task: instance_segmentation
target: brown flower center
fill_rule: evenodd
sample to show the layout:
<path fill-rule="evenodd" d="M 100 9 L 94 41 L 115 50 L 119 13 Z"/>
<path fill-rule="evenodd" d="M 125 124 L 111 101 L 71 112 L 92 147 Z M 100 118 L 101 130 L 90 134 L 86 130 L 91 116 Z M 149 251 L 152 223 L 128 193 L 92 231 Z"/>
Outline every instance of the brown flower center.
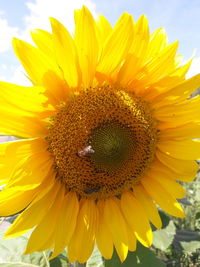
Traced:
<path fill-rule="evenodd" d="M 148 105 L 131 93 L 120 89 L 105 86 L 98 88 L 92 88 L 82 91 L 67 102 L 60 109 L 54 118 L 52 125 L 49 130 L 49 134 L 48 138 L 50 151 L 53 155 L 58 179 L 65 185 L 67 191 L 74 191 L 82 197 L 97 198 L 104 198 L 120 194 L 137 183 L 153 159 L 157 135 L 155 124 L 150 112 Z"/>

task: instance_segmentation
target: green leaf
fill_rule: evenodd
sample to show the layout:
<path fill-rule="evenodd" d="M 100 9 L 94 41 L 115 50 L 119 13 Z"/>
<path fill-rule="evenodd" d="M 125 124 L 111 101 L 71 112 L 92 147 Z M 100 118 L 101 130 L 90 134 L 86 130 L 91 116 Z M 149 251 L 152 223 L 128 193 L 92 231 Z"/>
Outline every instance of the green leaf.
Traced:
<path fill-rule="evenodd" d="M 170 221 L 168 225 L 163 229 L 154 231 L 153 234 L 153 246 L 163 251 L 167 249 L 171 244 L 172 243 L 176 232 L 176 228 L 173 222 L 174 221 Z"/>
<path fill-rule="evenodd" d="M 48 263 L 50 263 L 50 267 L 69 267 L 68 263 L 66 250 L 62 250 L 64 251 L 55 258 L 53 259 Z"/>
<path fill-rule="evenodd" d="M 165 263 L 158 259 L 154 253 L 149 249 L 144 247 L 138 243 L 138 246 L 136 251 L 134 252 L 129 252 L 129 253 L 126 259 L 123 263 L 121 263 L 115 251 L 112 258 L 111 260 L 105 260 L 105 267 L 166 267 Z"/>
<path fill-rule="evenodd" d="M 41 252 L 43 253 L 36 252 L 31 254 L 25 255 L 24 256 L 23 252 L 28 241 L 28 238 L 29 234 L 24 235 L 22 236 L 4 240 L 3 237 L 3 232 L 5 232 L 5 228 L 9 226 L 8 222 L 3 222 L 1 226 L 0 235 L 0 267 L 37 267 L 35 266 L 45 267 L 49 266 L 48 260 L 47 259 L 49 256 L 49 252 Z"/>
<path fill-rule="evenodd" d="M 170 218 L 164 211 L 160 210 L 159 209 L 159 213 L 162 223 L 162 228 L 166 228 L 170 222 L 171 219 Z"/>
<path fill-rule="evenodd" d="M 87 263 L 87 267 L 104 267 L 104 263 L 100 252 L 99 251 L 97 247 L 95 247 L 95 248 L 92 255 L 88 261 Z"/>
<path fill-rule="evenodd" d="M 190 253 L 196 252 L 196 250 L 200 248 L 200 242 L 198 241 L 193 241 L 189 242 L 181 242 L 181 245 L 185 252 Z"/>

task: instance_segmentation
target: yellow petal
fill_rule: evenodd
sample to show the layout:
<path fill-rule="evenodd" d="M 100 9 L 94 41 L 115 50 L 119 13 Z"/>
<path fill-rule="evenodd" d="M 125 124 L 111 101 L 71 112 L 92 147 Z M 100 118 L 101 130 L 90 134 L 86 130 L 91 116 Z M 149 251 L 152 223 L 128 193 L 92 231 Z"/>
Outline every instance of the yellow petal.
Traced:
<path fill-rule="evenodd" d="M 191 66 L 192 60 L 189 60 L 186 64 L 182 66 L 177 68 L 173 71 L 167 76 L 166 76 L 154 83 L 152 83 L 150 88 L 146 92 L 144 96 L 145 98 L 148 102 L 152 102 L 153 105 L 159 105 L 160 102 L 165 105 L 165 102 L 163 101 L 157 101 L 153 100 L 158 98 L 157 97 L 159 98 L 163 94 L 165 95 L 165 93 L 176 87 L 184 82 L 185 82 L 185 76 Z"/>
<path fill-rule="evenodd" d="M 160 28 L 156 30 L 151 34 L 149 43 L 146 57 L 149 59 L 155 56 L 166 47 L 167 43 L 167 36 L 165 30 L 162 28 Z"/>
<path fill-rule="evenodd" d="M 149 30 L 148 21 L 146 17 L 147 16 L 142 15 L 139 19 L 134 26 L 134 32 L 132 42 L 129 53 L 128 53 L 124 63 L 121 68 L 118 75 L 118 81 L 122 86 L 126 86 L 130 84 L 134 78 L 136 73 L 141 69 L 144 63 L 148 45 L 149 39 Z"/>
<path fill-rule="evenodd" d="M 63 200 L 57 224 L 59 226 L 56 228 L 55 237 L 55 244 L 54 251 L 49 260 L 55 257 L 68 245 L 71 238 L 74 232 L 76 225 L 77 221 L 77 217 L 79 209 L 79 205 L 76 193 L 72 193 L 67 193 Z"/>
<path fill-rule="evenodd" d="M 48 105 L 48 98 L 43 95 L 45 89 L 41 87 L 25 87 L 3 82 L 0 82 L 0 114 L 1 120 L 0 129 L 0 133 L 24 137 L 33 137 L 42 136 L 46 133 L 45 124 L 40 119 L 42 119 L 44 112 L 46 116 L 51 116 L 53 112 L 53 109 L 51 105 Z"/>
<path fill-rule="evenodd" d="M 151 168 L 149 168 L 147 174 L 152 177 L 156 179 L 161 180 L 163 179 L 164 180 L 163 184 L 166 180 L 166 184 L 167 183 L 169 179 L 175 181 L 179 180 L 182 181 L 187 182 L 188 180 L 187 175 L 186 178 L 182 177 L 183 174 L 179 174 L 171 169 L 169 169 L 166 165 L 162 164 L 160 160 L 155 159 L 153 163 Z M 180 195 L 184 195 L 184 189 L 179 188 L 180 190 Z M 174 184 L 175 188 L 176 188 L 176 183 L 175 186 Z M 182 162 L 178 164 L 182 164 Z M 180 198 L 182 197 L 178 197 L 176 198 Z M 193 177 L 194 179 L 194 176 Z"/>
<path fill-rule="evenodd" d="M 34 198 L 38 192 L 40 190 L 37 188 L 31 191 L 32 187 L 28 185 L 23 187 L 16 187 L 5 189 L 0 192 L 0 216 L 10 216 L 15 214 L 21 211 L 29 205 L 29 204 Z"/>
<path fill-rule="evenodd" d="M 76 48 L 73 40 L 70 34 L 64 26 L 57 20 L 53 18 L 50 18 L 52 28 L 53 36 L 53 42 L 55 50 L 56 58 L 58 62 L 58 64 L 61 68 L 63 72 L 64 77 L 70 87 L 77 87 L 80 83 L 80 73 L 78 60 Z"/>
<path fill-rule="evenodd" d="M 11 111 L 12 112 L 4 111 L 0 111 L 1 119 L 0 129 L 0 133 L 6 135 L 12 135 L 18 137 L 25 138 L 46 137 L 48 133 L 46 127 L 47 123 L 40 120 L 37 117 L 19 116 L 19 114 L 16 114 Z"/>
<path fill-rule="evenodd" d="M 200 110 L 200 97 L 199 95 L 194 98 L 181 102 L 170 104 L 169 105 L 160 107 L 153 110 L 153 114 L 157 120 L 163 122 L 163 125 L 161 124 L 158 125 L 159 129 L 168 128 L 178 127 L 189 122 L 199 122 L 200 120 L 199 114 Z"/>
<path fill-rule="evenodd" d="M 5 143 L 0 143 L 0 159 L 1 165 L 0 169 L 2 178 L 10 178 L 11 175 L 16 165 L 20 163 L 23 164 L 24 160 L 33 154 L 36 153 L 44 152 L 47 148 L 48 143 L 42 139 L 41 139 L 35 138 L 37 139 L 22 140 L 12 141 Z"/>
<path fill-rule="evenodd" d="M 41 222 L 48 211 L 56 200 L 57 194 L 60 187 L 60 185 L 49 179 L 48 183 L 44 183 L 40 188 L 40 192 L 39 193 L 36 197 L 31 203 L 26 210 L 21 213 L 14 222 L 5 234 L 6 238 L 10 238 L 18 236 L 23 234 Z"/>
<path fill-rule="evenodd" d="M 98 201 L 97 205 L 99 212 L 99 221 L 98 228 L 96 234 L 96 240 L 98 248 L 105 259 L 109 259 L 112 257 L 113 251 L 113 243 L 111 233 L 107 225 L 105 220 L 104 209 L 104 201 Z"/>
<path fill-rule="evenodd" d="M 45 89 L 41 87 L 33 86 L 35 87 L 26 87 L 13 84 L 5 82 L 0 82 L 0 112 L 8 110 L 11 111 L 11 110 L 15 113 L 19 113 L 19 115 L 24 116 L 22 115 L 32 116 L 36 113 L 40 113 L 49 110 L 51 110 L 51 107 L 47 108 L 48 106 L 48 102 L 47 104 L 48 99 L 44 95 Z"/>
<path fill-rule="evenodd" d="M 133 23 L 132 18 L 129 14 L 125 13 L 120 17 L 120 18 L 113 29 L 112 33 L 110 35 L 104 44 L 102 53 L 99 64 L 98 63 L 97 70 L 98 72 L 103 73 L 109 76 L 122 62 L 125 58 L 128 53 L 130 47 L 132 42 L 133 34 Z"/>
<path fill-rule="evenodd" d="M 175 42 L 170 45 L 169 45 L 164 49 L 155 57 L 151 60 L 139 71 L 137 75 L 135 75 L 134 79 L 131 84 L 135 89 L 138 94 L 143 95 L 146 91 L 147 84 L 148 85 L 154 83 L 173 72 L 175 68 L 175 56 L 178 46 L 178 42 Z"/>
<path fill-rule="evenodd" d="M 31 36 L 34 42 L 40 50 L 46 54 L 46 55 L 51 57 L 51 58 L 55 56 L 55 53 L 53 45 L 53 41 L 52 34 L 44 30 L 38 29 L 33 29 L 35 30 L 31 30 Z"/>
<path fill-rule="evenodd" d="M 52 247 L 53 244 L 55 240 L 55 232 L 57 225 L 58 214 L 60 213 L 61 207 L 62 202 L 64 198 L 65 188 L 61 185 L 60 184 L 60 189 L 56 199 L 51 207 L 43 218 L 42 220 L 37 226 L 32 233 L 29 239 L 26 249 L 24 253 L 28 254 L 32 253 L 36 251 L 42 251 L 51 247 Z"/>
<path fill-rule="evenodd" d="M 93 251 L 95 238 L 95 233 L 98 226 L 98 209 L 97 209 L 95 201 L 87 199 L 83 201 L 83 202 L 78 215 L 76 228 L 68 247 L 69 258 L 70 262 L 73 262 L 77 260 L 81 263 L 85 263 L 88 259 Z M 84 243 L 84 248 L 83 246 Z"/>
<path fill-rule="evenodd" d="M 92 85 L 92 81 L 94 77 L 96 69 L 96 66 L 98 58 L 98 50 L 97 33 L 96 24 L 89 10 L 84 6 L 81 10 L 76 10 L 75 13 L 75 35 L 74 37 L 76 45 L 78 52 L 80 65 L 82 73 L 82 80 L 83 86 L 87 88 L 88 87 Z"/>
<path fill-rule="evenodd" d="M 199 88 L 200 84 L 200 74 L 198 74 L 187 80 L 178 85 L 165 93 L 164 93 L 160 95 L 154 100 L 153 107 L 156 108 L 163 106 L 169 105 L 171 103 L 175 103 L 175 102 L 187 99 L 195 90 Z"/>
<path fill-rule="evenodd" d="M 169 45 L 159 53 L 157 57 L 156 57 L 146 65 L 147 71 L 149 75 L 148 74 L 148 79 L 151 79 L 151 83 L 153 80 L 155 81 L 166 75 L 174 69 L 174 59 L 176 52 L 178 48 L 178 42 L 175 42 L 170 45 Z"/>
<path fill-rule="evenodd" d="M 101 49 L 103 46 L 103 45 L 108 37 L 112 31 L 112 27 L 108 21 L 103 15 L 99 15 L 97 20 L 96 22 L 97 30 L 98 44 L 99 42 Z"/>
<path fill-rule="evenodd" d="M 158 143 L 157 145 L 160 150 L 164 153 L 174 158 L 176 158 L 184 160 L 195 160 L 200 158 L 200 141 L 198 140 L 182 140 L 180 141 L 163 141 Z"/>
<path fill-rule="evenodd" d="M 61 105 L 61 103 L 65 102 L 69 96 L 70 90 L 66 82 L 58 76 L 55 72 L 51 71 L 48 71 L 44 74 L 43 79 L 43 86 L 47 89 L 44 95 L 48 97 L 48 102 L 49 102 L 56 108 Z"/>
<path fill-rule="evenodd" d="M 134 37 L 132 40 L 132 44 L 130 48 L 130 54 L 133 54 L 137 56 L 139 60 L 139 61 L 143 62 L 146 54 L 149 41 L 149 28 L 148 21 L 145 15 L 141 15 L 135 25 L 134 30 Z"/>
<path fill-rule="evenodd" d="M 148 218 L 154 225 L 156 227 L 159 229 L 161 229 L 162 225 L 162 221 L 161 221 L 157 208 L 155 204 L 152 200 L 147 194 L 143 188 L 140 184 L 134 186 L 134 194 L 137 200 L 139 201 L 143 208 L 145 213 Z"/>
<path fill-rule="evenodd" d="M 150 225 L 144 211 L 142 206 L 141 205 L 137 200 L 132 193 L 128 192 L 122 194 L 121 203 L 121 208 L 126 219 L 131 229 L 134 233 L 136 237 L 143 245 L 147 247 L 151 246 L 152 242 L 152 233 Z"/>
<path fill-rule="evenodd" d="M 16 54 L 21 62 L 27 73 L 30 77 L 30 79 L 34 84 L 41 85 L 43 84 L 43 77 L 46 72 L 50 70 L 51 70 L 58 72 L 56 73 L 61 75 L 58 66 L 57 66 L 55 61 L 51 59 L 52 58 L 46 55 L 39 49 L 35 47 L 34 47 L 27 43 L 18 39 L 14 38 L 13 41 L 13 47 Z"/>
<path fill-rule="evenodd" d="M 128 247 L 129 251 L 135 251 L 136 249 L 137 243 L 137 239 L 133 233 L 128 225 L 127 226 L 128 240 Z"/>
<path fill-rule="evenodd" d="M 200 134 L 200 124 L 198 123 L 191 122 L 184 125 L 182 125 L 176 128 L 170 128 L 160 132 L 159 137 L 160 140 L 162 141 L 179 140 L 190 139 L 199 138 Z"/>
<path fill-rule="evenodd" d="M 180 205 L 173 196 L 166 191 L 159 183 L 155 182 L 154 181 L 154 180 L 147 176 L 141 180 L 141 182 L 145 189 L 148 193 L 156 202 L 162 209 L 171 215 L 182 218 L 185 216 L 182 208 Z"/>
<path fill-rule="evenodd" d="M 192 181 L 194 179 L 198 169 L 198 165 L 195 161 L 189 160 L 184 160 L 173 158 L 162 152 L 158 150 L 156 152 L 156 156 L 162 164 L 171 170 L 175 173 L 179 175 L 179 178 L 177 178 L 178 180 L 186 182 Z M 166 173 L 166 170 L 165 171 Z"/>
<path fill-rule="evenodd" d="M 126 227 L 126 224 L 121 211 L 120 208 L 120 204 L 116 202 L 116 200 L 112 198 L 109 198 L 105 200 L 104 208 L 104 212 L 105 220 L 110 232 L 111 232 L 113 242 L 115 246 L 117 252 L 122 263 L 125 259 L 126 259 L 128 251 L 128 239 Z"/>
<path fill-rule="evenodd" d="M 173 180 L 168 177 L 163 176 L 162 173 L 160 174 L 153 170 L 148 172 L 148 177 L 158 183 L 168 192 L 176 198 L 180 199 L 185 197 L 185 191 L 183 187 L 174 180 Z"/>
<path fill-rule="evenodd" d="M 36 153 L 32 155 L 26 159 L 22 165 L 21 162 L 15 166 L 14 167 L 13 171 L 9 180 L 7 184 L 7 187 L 21 186 L 31 185 L 34 187 L 32 188 L 39 186 L 47 176 L 48 175 L 51 168 L 53 169 L 53 165 L 54 163 L 50 153 L 48 152 L 39 152 L 41 153 Z"/>

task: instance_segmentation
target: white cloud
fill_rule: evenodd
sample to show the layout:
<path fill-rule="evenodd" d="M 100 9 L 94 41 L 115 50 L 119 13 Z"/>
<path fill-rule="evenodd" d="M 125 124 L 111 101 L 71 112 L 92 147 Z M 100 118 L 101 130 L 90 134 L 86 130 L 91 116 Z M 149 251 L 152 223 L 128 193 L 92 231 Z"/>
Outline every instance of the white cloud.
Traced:
<path fill-rule="evenodd" d="M 27 78 L 26 73 L 22 66 L 23 65 L 17 65 L 19 66 L 14 66 L 12 69 L 12 76 L 10 77 L 8 82 L 18 84 L 24 86 L 31 86 L 31 83 L 29 79 Z"/>
<path fill-rule="evenodd" d="M 193 61 L 191 66 L 186 76 L 188 78 L 189 78 L 195 75 L 200 73 L 200 56 L 199 58 L 195 58 Z"/>
<path fill-rule="evenodd" d="M 29 14 L 24 17 L 24 19 L 26 27 L 22 35 L 24 38 L 29 40 L 29 31 L 32 29 L 41 28 L 39 29 L 44 29 L 50 31 L 50 26 L 49 17 L 53 17 L 58 19 L 60 21 L 67 27 L 70 32 L 73 32 L 74 26 L 74 10 L 80 8 L 84 5 L 86 5 L 94 15 L 96 15 L 95 8 L 95 4 L 90 0 L 75 0 L 71 1 L 67 0 L 36 0 L 32 1 L 28 1 L 26 4 L 30 12 Z"/>
<path fill-rule="evenodd" d="M 13 27 L 9 26 L 9 24 L 6 18 L 4 18 L 4 12 L 2 11 L 0 11 L 0 52 L 4 52 L 8 51 L 11 47 L 11 43 L 13 36 L 17 35 L 19 30 L 17 27 Z"/>

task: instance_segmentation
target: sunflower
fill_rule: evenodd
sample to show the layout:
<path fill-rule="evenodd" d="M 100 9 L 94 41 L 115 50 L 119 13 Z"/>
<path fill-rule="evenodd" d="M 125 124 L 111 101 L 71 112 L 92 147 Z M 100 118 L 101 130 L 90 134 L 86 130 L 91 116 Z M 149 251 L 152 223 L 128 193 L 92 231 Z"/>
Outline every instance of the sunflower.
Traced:
<path fill-rule="evenodd" d="M 83 264 L 90 256 L 96 243 L 104 258 L 111 258 L 115 247 L 121 261 L 125 261 L 128 251 L 136 250 L 136 240 L 148 248 L 152 243 L 151 223 L 159 229 L 161 225 L 157 205 L 171 215 L 183 218 L 185 214 L 177 200 L 184 197 L 184 189 L 177 180 L 185 182 L 191 181 L 195 176 L 198 166 L 194 160 L 200 157 L 200 142 L 196 140 L 200 135 L 200 97 L 189 97 L 200 86 L 200 74 L 186 80 L 185 76 L 191 64 L 190 60 L 183 66 L 181 57 L 176 54 L 178 43 L 168 44 L 165 32 L 161 27 L 150 35 L 146 16 L 141 16 L 135 24 L 132 17 L 127 12 L 121 16 L 113 28 L 102 14 L 95 21 L 87 7 L 75 11 L 75 32 L 73 38 L 64 26 L 54 18 L 50 18 L 52 33 L 37 29 L 31 32 L 35 47 L 18 39 L 13 40 L 14 50 L 34 86 L 26 87 L 4 82 L 0 82 L 0 111 L 1 119 L 0 130 L 1 134 L 17 136 L 18 140 L 0 144 L 1 172 L 1 184 L 6 186 L 0 194 L 0 216 L 8 216 L 21 212 L 15 221 L 6 233 L 6 237 L 14 237 L 22 234 L 33 228 L 25 252 L 42 251 L 49 248 L 53 249 L 52 258 L 57 256 L 64 248 L 68 247 L 68 255 L 71 262 L 78 261 Z"/>

